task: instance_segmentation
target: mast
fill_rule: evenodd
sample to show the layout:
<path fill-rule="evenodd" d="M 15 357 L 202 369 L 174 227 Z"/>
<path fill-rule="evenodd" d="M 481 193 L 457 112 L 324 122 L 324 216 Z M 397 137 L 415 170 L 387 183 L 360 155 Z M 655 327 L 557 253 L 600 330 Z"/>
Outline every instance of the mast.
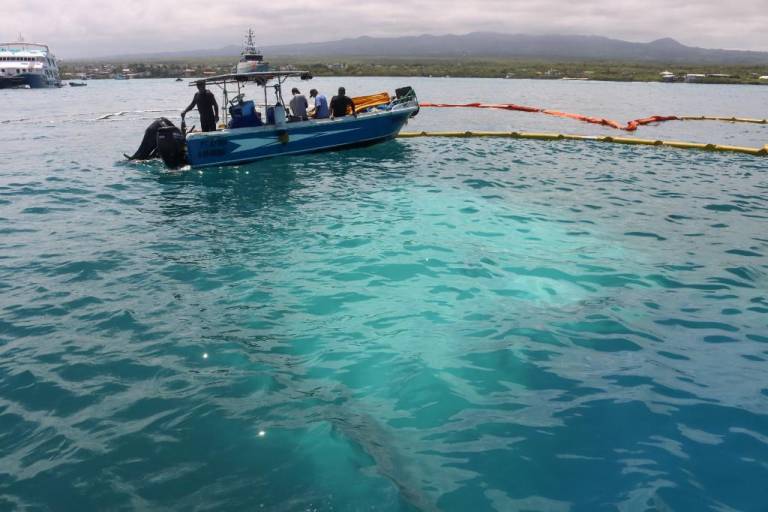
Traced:
<path fill-rule="evenodd" d="M 254 35 L 253 30 L 249 28 L 248 32 L 246 36 L 245 41 L 244 48 L 242 52 L 243 55 L 257 53 L 257 50 L 255 46 Z"/>

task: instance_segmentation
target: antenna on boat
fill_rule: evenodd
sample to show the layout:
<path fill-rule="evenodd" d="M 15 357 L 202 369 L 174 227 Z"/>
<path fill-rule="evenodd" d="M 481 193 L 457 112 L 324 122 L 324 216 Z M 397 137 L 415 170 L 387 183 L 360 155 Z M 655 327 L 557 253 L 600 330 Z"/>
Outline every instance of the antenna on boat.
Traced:
<path fill-rule="evenodd" d="M 250 27 L 245 39 L 244 49 L 243 53 L 250 51 L 255 51 L 254 32 Z"/>

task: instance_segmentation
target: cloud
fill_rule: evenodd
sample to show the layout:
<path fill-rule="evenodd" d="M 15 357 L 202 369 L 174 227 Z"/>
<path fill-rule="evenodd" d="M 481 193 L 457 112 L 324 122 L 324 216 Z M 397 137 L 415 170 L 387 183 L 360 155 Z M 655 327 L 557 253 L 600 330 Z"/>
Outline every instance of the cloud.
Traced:
<path fill-rule="evenodd" d="M 768 11 L 763 0 L 701 1 L 635 0 L 541 0 L 537 1 L 497 0 L 454 1 L 450 0 L 411 0 L 407 2 L 338 0 L 299 0 L 270 3 L 247 0 L 125 0 L 118 2 L 87 0 L 5 0 L 0 38 L 12 41 L 20 31 L 27 40 L 47 42 L 62 57 L 98 56 L 153 51 L 168 51 L 199 48 L 213 48 L 239 43 L 248 27 L 254 28 L 262 45 L 331 40 L 344 37 L 463 33 L 479 30 L 539 34 L 555 33 L 600 35 L 636 41 L 648 41 L 663 37 L 673 37 L 688 45 L 743 49 L 768 50 L 765 28 L 768 24 Z"/>

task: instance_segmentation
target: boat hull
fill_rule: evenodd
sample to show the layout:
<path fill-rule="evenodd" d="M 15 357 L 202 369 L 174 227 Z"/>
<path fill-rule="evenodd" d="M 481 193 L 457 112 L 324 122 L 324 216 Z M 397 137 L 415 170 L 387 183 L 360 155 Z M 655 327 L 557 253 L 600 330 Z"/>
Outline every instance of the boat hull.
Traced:
<path fill-rule="evenodd" d="M 25 73 L 19 75 L 29 87 L 33 89 L 54 87 L 58 86 L 58 83 L 41 74 L 33 73 Z"/>
<path fill-rule="evenodd" d="M 259 61 L 242 61 L 237 64 L 235 71 L 236 73 L 240 74 L 256 72 L 267 71 L 269 70 L 269 64 Z"/>
<path fill-rule="evenodd" d="M 14 88 L 25 87 L 27 84 L 23 78 L 19 76 L 12 77 L 0 77 L 0 89 Z"/>
<path fill-rule="evenodd" d="M 333 120 L 315 120 L 285 124 L 281 129 L 273 125 L 250 128 L 242 128 L 203 133 L 190 134 L 187 138 L 187 158 L 191 167 L 203 167 L 242 164 L 276 156 L 301 154 L 378 143 L 394 138 L 414 112 L 415 108 L 404 109 L 364 114 L 357 117 L 349 116 Z"/>

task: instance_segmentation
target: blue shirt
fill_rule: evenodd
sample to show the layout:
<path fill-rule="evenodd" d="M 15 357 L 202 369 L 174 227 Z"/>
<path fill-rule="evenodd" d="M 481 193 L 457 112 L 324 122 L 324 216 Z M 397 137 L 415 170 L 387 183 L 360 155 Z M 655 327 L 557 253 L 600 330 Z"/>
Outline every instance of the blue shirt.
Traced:
<path fill-rule="evenodd" d="M 315 104 L 314 102 L 316 118 L 329 118 L 329 110 L 327 100 L 324 95 L 317 95 L 315 98 Z"/>

